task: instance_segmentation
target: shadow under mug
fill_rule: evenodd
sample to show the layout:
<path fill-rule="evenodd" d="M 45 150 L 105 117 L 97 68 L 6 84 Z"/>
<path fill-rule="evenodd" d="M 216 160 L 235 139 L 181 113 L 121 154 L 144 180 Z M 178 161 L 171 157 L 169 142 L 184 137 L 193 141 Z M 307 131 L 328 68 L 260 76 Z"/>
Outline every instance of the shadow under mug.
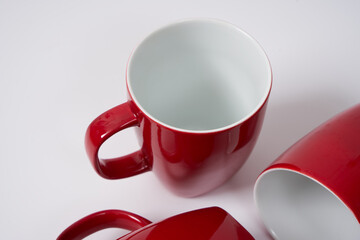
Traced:
<path fill-rule="evenodd" d="M 311 239 L 342 240 L 360 240 L 360 103 L 329 120 L 298 141 L 261 173 L 255 185 L 255 199 L 260 215 L 269 231 L 275 239 L 284 240 L 290 239 L 295 240 Z"/>
<path fill-rule="evenodd" d="M 118 239 L 119 240 L 193 240 L 254 240 L 250 233 L 233 218 L 229 213 L 218 207 L 211 207 L 195 210 L 177 215 L 156 223 L 152 223 L 148 220 L 142 217 L 132 213 L 120 210 L 106 210 L 94 213 L 79 220 L 67 228 L 58 236 L 57 240 L 80 240 L 98 231 L 109 228 L 121 228 L 133 231 Z"/>
<path fill-rule="evenodd" d="M 231 177 L 245 162 L 253 148 L 261 128 L 272 83 L 271 67 L 264 51 L 255 40 L 243 31 L 232 25 L 218 20 L 202 19 L 181 21 L 164 27 L 154 32 L 144 39 L 132 53 L 127 66 L 126 81 L 128 93 L 128 101 L 104 113 L 94 120 L 87 129 L 85 142 L 87 153 L 95 170 L 101 176 L 108 179 L 116 179 L 128 177 L 152 170 L 169 189 L 178 195 L 192 197 L 205 193 L 219 186 Z M 128 127 L 134 127 L 142 149 L 129 155 L 112 159 L 99 159 L 98 152 L 101 145 L 114 134 Z"/>

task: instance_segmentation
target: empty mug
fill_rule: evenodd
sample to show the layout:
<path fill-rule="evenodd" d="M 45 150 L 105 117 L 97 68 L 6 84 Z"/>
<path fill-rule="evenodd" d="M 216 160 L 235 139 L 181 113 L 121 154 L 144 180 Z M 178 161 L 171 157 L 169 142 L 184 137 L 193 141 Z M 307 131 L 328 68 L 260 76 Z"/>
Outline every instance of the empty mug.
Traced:
<path fill-rule="evenodd" d="M 193 240 L 254 240 L 250 233 L 237 222 L 232 216 L 222 209 L 217 207 L 210 207 L 180 214 L 157 223 L 152 223 L 148 220 L 135 214 L 120 210 L 107 210 L 98 212 L 85 217 L 76 222 L 70 226 L 60 234 L 57 240 L 80 240 L 100 230 L 113 227 L 122 228 L 132 231 L 128 234 L 118 239 L 119 240 Z"/>
<path fill-rule="evenodd" d="M 258 178 L 255 187 L 255 199 L 260 215 L 268 229 L 275 239 L 284 240 L 322 239 L 331 240 L 360 240 L 360 103 L 331 119 L 315 129 L 292 146 L 265 170 Z"/>
<path fill-rule="evenodd" d="M 144 39 L 132 53 L 129 59 L 126 74 L 126 81 L 128 93 L 128 101 L 107 111 L 94 120 L 87 129 L 85 142 L 87 153 L 96 172 L 101 176 L 108 179 L 116 179 L 128 177 L 152 170 L 166 187 L 178 195 L 192 197 L 205 193 L 217 187 L 233 176 L 244 163 L 253 149 L 261 128 L 272 83 L 272 75 L 269 62 L 263 50 L 253 38 L 235 26 L 218 20 L 187 20 L 171 24 L 154 32 Z M 98 153 L 100 146 L 112 135 L 128 127 L 135 127 L 141 147 L 139 151 L 118 158 L 108 159 L 99 158 Z"/>

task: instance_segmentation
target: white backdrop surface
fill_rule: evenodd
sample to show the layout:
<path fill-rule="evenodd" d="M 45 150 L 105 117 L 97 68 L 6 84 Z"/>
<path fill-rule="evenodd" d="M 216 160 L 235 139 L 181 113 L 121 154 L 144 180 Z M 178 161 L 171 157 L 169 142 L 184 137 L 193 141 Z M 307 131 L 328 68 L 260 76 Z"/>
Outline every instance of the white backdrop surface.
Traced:
<path fill-rule="evenodd" d="M 208 206 L 220 206 L 229 212 L 258 240 L 270 239 L 255 208 L 253 198 L 253 188 L 256 177 L 270 163 L 297 140 L 325 120 L 360 101 L 360 1 L 229 1 L 211 1 L 207 0 L 179 1 L 154 0 L 150 1 L 84 1 L 10 1 L 0 0 L 0 202 L 0 239 L 55 239 L 59 233 L 74 221 L 90 213 L 105 209 L 122 209 L 142 215 L 152 221 L 158 221 L 179 213 Z M 126 62 L 132 50 L 141 39 L 155 29 L 180 18 L 208 17 L 222 19 L 237 25 L 258 40 L 265 50 L 272 64 L 274 80 L 264 125 L 257 144 L 251 156 L 241 170 L 223 186 L 205 195 L 190 199 L 178 197 L 168 192 L 151 172 L 127 179 L 110 181 L 97 176 L 90 164 L 84 151 L 84 136 L 87 126 L 96 116 L 126 100 L 125 75 Z M 131 152 L 138 148 L 137 141 L 131 129 L 113 137 L 101 150 L 103 156 L 115 156 Z M 94 235 L 88 239 L 115 239 L 127 232 L 123 230 L 111 229 Z"/>

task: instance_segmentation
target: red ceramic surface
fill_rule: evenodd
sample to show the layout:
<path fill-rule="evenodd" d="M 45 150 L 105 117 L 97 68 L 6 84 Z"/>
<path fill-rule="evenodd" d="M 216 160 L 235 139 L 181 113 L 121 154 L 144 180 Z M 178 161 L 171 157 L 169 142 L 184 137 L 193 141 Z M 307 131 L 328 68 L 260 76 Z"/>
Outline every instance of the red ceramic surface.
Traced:
<path fill-rule="evenodd" d="M 66 229 L 58 236 L 57 240 L 80 240 L 94 233 L 103 229 L 110 228 L 121 228 L 126 229 L 132 231 L 136 230 L 151 224 L 149 220 L 132 213 L 120 210 L 106 210 L 104 211 L 97 212 L 87 216 L 74 223 Z"/>
<path fill-rule="evenodd" d="M 217 132 L 205 133 L 191 133 L 172 130 L 154 121 L 141 112 L 132 100 L 107 111 L 92 122 L 86 133 L 86 150 L 93 166 L 100 176 L 110 179 L 117 179 L 132 176 L 146 171 L 153 170 L 166 186 L 176 194 L 189 197 L 202 194 L 220 185 L 232 176 L 244 163 L 253 149 L 261 128 L 265 112 L 265 105 L 249 119 L 230 129 Z M 113 134 L 123 129 L 132 126 L 138 126 L 137 133 L 142 143 L 142 147 L 139 151 L 124 157 L 103 160 L 98 158 L 98 152 L 101 144 Z"/>
<path fill-rule="evenodd" d="M 354 213 L 360 224 L 360 103 L 350 109 L 336 116 L 315 129 L 295 144 L 277 159 L 267 170 L 278 168 L 283 168 L 301 172 L 305 175 L 311 176 L 324 185 L 338 196 Z"/>
<path fill-rule="evenodd" d="M 111 227 L 116 227 L 128 229 L 133 231 L 117 240 L 186 240 L 255 240 L 234 218 L 221 208 L 213 207 L 193 211 L 177 215 L 160 222 L 151 224 L 149 221 L 134 214 L 118 210 L 107 210 L 92 214 L 78 221 L 65 230 L 56 240 L 79 240 L 99 230 Z"/>
<path fill-rule="evenodd" d="M 108 179 L 116 179 L 128 177 L 151 170 L 155 173 L 166 186 L 175 193 L 182 196 L 191 197 L 205 193 L 219 186 L 231 177 L 244 163 L 253 149 L 261 128 L 270 91 L 272 78 L 270 66 L 266 56 L 254 40 L 240 30 L 230 25 L 215 21 L 188 21 L 173 25 L 171 25 L 170 30 L 174 26 L 187 27 L 192 24 L 196 27 L 201 26 L 196 30 L 213 29 L 227 29 L 237 37 L 241 36 L 247 44 L 251 44 L 255 49 L 245 51 L 254 59 L 259 55 L 259 64 L 253 63 L 261 70 L 263 75 L 249 83 L 243 84 L 243 87 L 238 87 L 239 82 L 243 81 L 244 77 L 234 77 L 231 87 L 235 89 L 243 89 L 250 84 L 249 92 L 255 92 L 259 95 L 253 100 L 255 94 L 248 96 L 248 100 L 243 103 L 248 109 L 249 113 L 227 125 L 213 129 L 200 131 L 185 130 L 165 124 L 144 110 L 144 101 L 141 106 L 137 100 L 143 96 L 154 95 L 168 93 L 173 88 L 164 88 L 158 93 L 154 93 L 166 83 L 147 80 L 146 84 L 154 83 L 158 87 L 152 92 L 147 88 L 139 90 L 136 98 L 133 94 L 134 88 L 130 87 L 132 81 L 127 73 L 126 79 L 129 98 L 127 102 L 107 111 L 94 120 L 87 129 L 85 141 L 87 153 L 94 168 L 99 175 Z M 141 147 L 139 151 L 126 156 L 112 159 L 99 159 L 98 152 L 101 145 L 112 135 L 128 127 L 135 127 Z M 186 99 L 187 97 L 179 94 L 176 99 L 185 98 L 177 103 L 197 101 L 200 95 L 215 83 L 205 82 L 208 86 L 201 87 L 191 94 L 193 99 Z M 235 107 L 234 102 L 239 103 L 241 93 L 232 96 L 229 106 L 229 112 L 236 113 L 246 110 Z M 215 107 L 204 102 L 202 106 L 210 111 Z M 217 96 L 211 91 L 206 96 L 213 96 L 206 99 L 209 101 Z M 133 54 L 129 59 L 128 73 L 133 58 L 139 59 Z M 223 91 L 221 97 L 229 98 L 227 91 Z M 159 75 L 164 71 L 162 62 L 159 68 Z M 227 118 L 223 115 L 218 116 L 220 122 Z M 189 112 L 187 116 L 192 119 L 194 112 Z M 158 104 L 163 108 L 159 101 L 155 101 L 151 106 Z M 258 76 L 260 70 L 256 70 L 253 74 Z M 225 82 L 219 77 L 219 85 Z M 157 46 L 156 51 L 161 51 L 161 46 Z M 200 124 L 204 123 L 210 119 L 203 119 Z M 191 90 L 195 85 L 190 81 Z M 153 67 L 154 63 L 147 63 L 145 69 L 149 64 Z M 185 91 L 183 95 L 189 95 L 189 91 Z M 140 53 L 145 48 L 140 46 Z M 167 102 L 166 97 L 161 102 Z M 172 111 L 177 111 L 176 105 Z M 170 41 L 164 40 L 166 45 Z M 140 80 L 148 77 L 144 75 Z M 158 79 L 158 75 L 151 79 Z M 137 88 L 144 85 L 138 84 Z M 154 52 L 153 47 L 149 51 Z M 209 70 L 204 69 L 202 73 Z M 199 52 L 197 47 L 195 52 Z M 250 55 L 254 52 L 254 56 Z"/>
<path fill-rule="evenodd" d="M 255 197 L 262 217 L 273 235 L 278 239 L 287 239 L 293 234 L 291 238 L 296 239 L 302 232 L 312 239 L 323 239 L 329 232 L 335 231 L 325 239 L 360 239 L 360 103 L 327 121 L 312 131 L 292 146 L 275 161 L 259 176 L 255 188 Z M 269 181 L 282 176 L 288 175 L 287 180 L 298 179 L 291 185 L 283 181 L 276 182 L 283 188 L 273 187 Z M 281 228 L 281 222 L 295 225 L 288 228 L 291 232 L 284 232 Z M 290 223 L 291 219 L 286 214 L 291 211 L 299 219 Z M 277 201 L 283 201 L 283 205 L 279 207 Z M 281 210 L 281 217 L 274 213 Z M 281 198 L 277 198 L 276 194 L 283 194 Z M 285 205 L 289 206 L 285 211 Z"/>

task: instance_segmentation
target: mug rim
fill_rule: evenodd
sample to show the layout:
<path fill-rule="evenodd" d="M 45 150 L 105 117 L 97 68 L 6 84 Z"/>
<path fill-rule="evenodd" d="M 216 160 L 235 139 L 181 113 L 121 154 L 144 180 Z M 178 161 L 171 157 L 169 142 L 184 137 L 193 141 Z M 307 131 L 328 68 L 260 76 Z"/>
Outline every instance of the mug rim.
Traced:
<path fill-rule="evenodd" d="M 360 221 L 354 211 L 339 195 L 323 182 L 322 182 L 315 177 L 309 173 L 303 172 L 301 170 L 291 169 L 290 167 L 280 166 L 270 166 L 262 172 L 261 173 L 257 178 L 255 182 L 253 194 L 253 196 L 256 208 L 260 215 L 263 220 L 263 214 L 259 206 L 259 202 L 258 189 L 259 183 L 264 176 L 269 173 L 277 171 L 281 171 L 293 173 L 309 179 L 320 186 L 324 189 L 326 190 L 332 195 L 350 212 L 353 217 L 353 220 L 359 223 L 360 223 Z M 268 225 L 267 223 L 263 222 L 270 233 L 276 240 L 278 238 L 277 237 L 273 231 Z"/>
<path fill-rule="evenodd" d="M 226 21 L 213 18 L 190 18 L 176 21 L 161 27 L 153 31 L 140 41 L 133 50 L 130 55 L 127 62 L 125 77 L 127 89 L 132 102 L 140 109 L 143 114 L 159 125 L 165 128 L 169 129 L 173 131 L 189 133 L 194 133 L 198 134 L 222 132 L 233 128 L 241 124 L 249 119 L 262 109 L 266 103 L 269 97 L 272 88 L 273 80 L 273 75 L 271 65 L 268 57 L 265 51 L 258 41 L 246 32 L 233 24 Z M 156 118 L 143 108 L 139 102 L 135 97 L 134 93 L 132 90 L 130 82 L 129 69 L 131 67 L 134 54 L 145 41 L 155 34 L 161 31 L 166 29 L 187 22 L 204 22 L 217 24 L 232 28 L 234 31 L 238 31 L 253 42 L 255 47 L 260 50 L 265 58 L 268 79 L 267 80 L 269 83 L 266 90 L 266 94 L 260 98 L 262 99 L 253 110 L 244 117 L 237 121 L 220 128 L 218 128 L 207 130 L 193 130 L 176 127 L 165 123 Z"/>

